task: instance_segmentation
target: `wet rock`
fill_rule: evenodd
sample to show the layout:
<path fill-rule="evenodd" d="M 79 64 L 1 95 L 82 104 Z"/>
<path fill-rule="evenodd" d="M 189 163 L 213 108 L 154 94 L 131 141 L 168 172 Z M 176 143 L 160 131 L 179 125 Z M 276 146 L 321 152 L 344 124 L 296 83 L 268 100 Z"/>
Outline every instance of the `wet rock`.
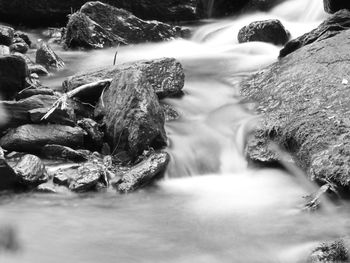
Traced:
<path fill-rule="evenodd" d="M 50 109 L 51 108 L 38 108 L 29 111 L 29 117 L 31 121 L 31 123 L 40 124 L 45 123 L 58 124 L 72 126 L 72 127 L 76 126 L 75 119 L 76 119 L 74 113 L 70 112 L 66 110 L 57 109 L 48 117 L 44 119 L 43 118 Z"/>
<path fill-rule="evenodd" d="M 55 193 L 53 194 L 57 193 L 57 192 L 54 185 L 51 183 L 44 183 L 37 186 L 38 187 L 34 190 L 37 192 L 42 193 Z"/>
<path fill-rule="evenodd" d="M 57 55 L 51 48 L 48 44 L 44 43 L 42 43 L 36 53 L 36 63 L 45 66 L 48 70 L 51 69 L 60 69 L 64 68 L 65 65 L 62 59 L 57 56 Z"/>
<path fill-rule="evenodd" d="M 23 156 L 21 159 L 13 168 L 16 174 L 19 179 L 19 183 L 27 187 L 34 187 L 46 182 L 48 179 L 48 174 L 45 166 L 41 160 L 41 159 L 36 156 L 27 154 L 28 155 Z"/>
<path fill-rule="evenodd" d="M 349 245 L 344 239 L 340 239 L 332 242 L 324 243 L 323 243 L 313 250 L 307 261 L 309 263 L 333 263 L 348 262 L 349 258 L 348 249 Z"/>
<path fill-rule="evenodd" d="M 180 115 L 171 105 L 163 104 L 161 106 L 164 112 L 165 118 L 166 122 L 176 120 L 180 118 Z"/>
<path fill-rule="evenodd" d="M 58 145 L 46 145 L 42 148 L 41 155 L 48 159 L 59 160 L 59 159 L 63 160 L 67 160 L 75 162 L 83 162 L 88 160 L 88 156 L 85 154 L 81 152 L 72 149 L 66 146 Z"/>
<path fill-rule="evenodd" d="M 2 149 L 0 147 L 0 154 L 1 152 L 0 161 L 0 190 L 14 189 L 17 184 L 18 184 L 19 180 L 19 179 L 16 174 L 12 168 L 7 162 L 4 157 Z"/>
<path fill-rule="evenodd" d="M 9 47 L 4 45 L 0 45 L 0 56 L 3 56 L 10 55 L 10 51 Z"/>
<path fill-rule="evenodd" d="M 131 13 L 125 10 L 117 8 L 101 2 L 88 2 L 81 7 L 80 11 L 76 14 L 71 16 L 67 26 L 67 32 L 65 37 L 67 46 L 74 48 L 78 47 L 93 48 L 103 48 L 103 47 L 116 45 L 117 43 L 128 44 L 146 42 L 152 42 L 172 39 L 179 36 L 179 35 L 175 27 L 161 22 L 153 21 L 145 21 L 135 16 Z"/>
<path fill-rule="evenodd" d="M 160 58 L 162 59 L 144 60 L 107 67 L 79 73 L 67 79 L 63 82 L 63 86 L 66 91 L 72 90 L 80 86 L 90 83 L 105 79 L 110 79 L 124 71 L 135 69 L 142 70 L 145 74 L 148 81 L 155 91 L 159 98 L 162 98 L 181 94 L 184 84 L 185 77 L 182 65 L 174 58 Z M 81 94 L 79 97 L 82 101 L 97 101 L 100 97 L 105 85 L 100 87 L 96 87 L 96 91 Z"/>
<path fill-rule="evenodd" d="M 86 148 L 93 150 L 101 150 L 102 146 L 104 142 L 104 134 L 101 130 L 99 124 L 93 120 L 91 119 L 85 118 L 78 121 L 78 126 L 82 128 L 87 134 L 85 138 L 86 146 Z"/>
<path fill-rule="evenodd" d="M 285 46 L 280 52 L 280 58 L 284 57 L 293 52 L 303 47 L 312 43 L 322 41 L 326 39 L 330 38 L 350 28 L 350 10 L 340 10 L 322 23 L 315 29 L 299 37 L 288 42 Z"/>
<path fill-rule="evenodd" d="M 105 173 L 102 167 L 93 163 L 88 162 L 88 163 L 83 164 L 82 166 L 77 169 L 78 176 L 70 183 L 69 188 L 71 190 L 75 192 L 85 192 L 93 190 L 95 190 L 98 184 L 101 180 L 104 177 Z"/>
<path fill-rule="evenodd" d="M 263 117 L 256 128 L 263 131 L 264 140 L 275 144 L 291 153 L 297 165 L 304 169 L 310 178 L 322 184 L 329 182 L 346 189 L 350 186 L 349 166 L 350 160 L 350 91 L 348 79 L 350 75 L 350 56 L 347 50 L 350 36 L 350 30 L 345 30 L 332 37 L 305 46 L 299 49 L 258 73 L 242 83 L 241 94 L 250 101 L 258 102 L 257 112 Z"/>
<path fill-rule="evenodd" d="M 3 99 L 12 99 L 15 97 L 16 93 L 20 91 L 25 88 L 25 79 L 27 76 L 27 67 L 26 63 L 23 59 L 16 56 L 10 55 L 5 56 L 0 56 L 0 92 Z"/>
<path fill-rule="evenodd" d="M 0 45 L 10 46 L 12 43 L 14 36 L 14 29 L 10 27 L 6 26 L 0 25 Z"/>
<path fill-rule="evenodd" d="M 133 167 L 128 171 L 124 174 L 121 180 L 117 181 L 114 186 L 116 187 L 119 192 L 124 193 L 128 193 L 134 191 L 151 183 L 157 178 L 161 176 L 166 169 L 170 159 L 170 157 L 167 153 L 163 152 L 154 152 L 147 158 L 140 163 Z"/>
<path fill-rule="evenodd" d="M 7 117 L 7 121 L 0 127 L 1 131 L 11 127 L 16 127 L 20 125 L 25 124 L 31 123 L 29 112 L 34 109 L 43 108 L 50 108 L 57 99 L 57 96 L 43 95 L 37 95 L 18 101 L 0 101 L 0 105 L 2 109 L 3 109 L 8 113 Z"/>
<path fill-rule="evenodd" d="M 32 43 L 28 35 L 28 34 L 25 33 L 21 31 L 17 31 L 14 33 L 14 37 L 16 38 L 20 38 L 23 39 L 26 44 L 30 47 Z"/>
<path fill-rule="evenodd" d="M 16 95 L 16 100 L 23 100 L 33 96 L 40 95 L 44 95 L 53 96 L 55 95 L 53 90 L 49 88 L 41 87 L 43 88 L 34 88 L 26 89 L 22 91 Z"/>
<path fill-rule="evenodd" d="M 8 133 L 0 139 L 0 146 L 9 151 L 30 152 L 40 152 L 43 146 L 50 144 L 55 144 L 72 147 L 78 147 L 84 144 L 83 140 L 85 133 L 82 129 L 78 127 L 74 127 L 59 125 L 52 124 L 48 125 L 44 125 L 28 124 L 12 129 L 10 129 Z"/>
<path fill-rule="evenodd" d="M 23 58 L 26 61 L 28 68 L 29 75 L 30 74 L 36 73 L 40 76 L 45 76 L 49 75 L 49 73 L 45 67 L 39 64 L 35 64 L 29 57 L 21 53 L 17 52 L 13 53 L 13 55 Z"/>
<path fill-rule="evenodd" d="M 106 127 L 105 133 L 108 139 L 110 145 L 114 153 L 120 151 L 127 151 L 132 157 L 137 156 L 150 147 L 159 148 L 166 145 L 167 139 L 164 127 L 165 118 L 163 110 L 159 104 L 158 99 L 145 73 L 137 69 L 130 68 L 115 75 L 110 87 L 105 90 L 101 99 L 96 108 L 95 114 L 99 117 L 103 117 L 103 122 Z"/>
<path fill-rule="evenodd" d="M 17 52 L 25 54 L 29 49 L 29 47 L 27 43 L 21 38 L 15 38 L 14 37 L 13 42 L 10 46 L 11 53 L 12 52 Z"/>
<path fill-rule="evenodd" d="M 239 31 L 238 38 L 239 43 L 249 42 L 254 41 L 258 41 L 270 43 L 277 45 L 282 45 L 286 44 L 289 39 L 289 34 L 280 21 L 276 19 L 270 19 L 272 20 L 257 21 L 250 24 L 244 27 Z"/>
<path fill-rule="evenodd" d="M 350 4 L 348 1 L 344 0 L 323 0 L 324 6 L 324 10 L 327 12 L 332 14 L 342 9 L 350 9 Z"/>

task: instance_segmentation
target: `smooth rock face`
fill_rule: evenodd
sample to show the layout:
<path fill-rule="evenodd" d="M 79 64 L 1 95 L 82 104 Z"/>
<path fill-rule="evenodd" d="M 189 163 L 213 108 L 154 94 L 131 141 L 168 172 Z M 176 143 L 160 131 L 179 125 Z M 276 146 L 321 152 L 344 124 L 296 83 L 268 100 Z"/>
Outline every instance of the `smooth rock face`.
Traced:
<path fill-rule="evenodd" d="M 9 151 L 28 152 L 40 152 L 43 146 L 50 144 L 55 144 L 72 147 L 78 147 L 83 145 L 83 141 L 85 133 L 82 129 L 78 127 L 74 127 L 59 125 L 44 125 L 28 124 L 10 130 L 6 135 L 1 138 L 0 143 L 1 147 Z"/>
<path fill-rule="evenodd" d="M 0 45 L 10 46 L 12 43 L 14 36 L 14 29 L 10 27 L 6 26 L 0 25 Z"/>
<path fill-rule="evenodd" d="M 298 49 L 302 47 L 310 44 L 315 42 L 322 41 L 326 39 L 334 36 L 345 30 L 350 28 L 350 10 L 341 10 L 336 13 L 330 17 L 322 23 L 315 29 L 299 37 L 288 42 L 285 46 L 280 52 L 280 57 L 284 57 Z"/>
<path fill-rule="evenodd" d="M 113 152 L 122 151 L 126 151 L 134 158 L 150 147 L 159 148 L 166 145 L 167 138 L 164 127 L 165 117 L 156 95 L 144 72 L 137 69 L 131 68 L 116 74 L 109 88 L 105 90 L 95 112 L 96 116 L 103 116 L 103 122 L 106 126 L 106 135 Z"/>
<path fill-rule="evenodd" d="M 163 152 L 156 152 L 151 154 L 148 158 L 143 161 L 130 169 L 116 184 L 117 190 L 122 193 L 126 193 L 134 191 L 141 187 L 151 183 L 165 171 L 170 159 L 169 153 Z"/>
<path fill-rule="evenodd" d="M 27 154 L 29 155 L 24 155 L 21 159 L 13 168 L 15 172 L 20 179 L 20 183 L 24 185 L 25 186 L 31 187 L 36 186 L 45 182 L 48 180 L 48 175 L 45 166 L 41 160 L 41 159 L 36 156 Z"/>
<path fill-rule="evenodd" d="M 184 86 L 185 77 L 182 65 L 174 58 L 160 58 L 162 59 L 148 60 L 144 60 L 113 66 L 102 68 L 80 73 L 68 78 L 63 82 L 63 86 L 66 91 L 72 90 L 80 86 L 90 83 L 105 79 L 109 79 L 122 72 L 134 68 L 144 71 L 147 79 L 155 91 L 159 98 L 167 97 L 180 94 Z M 101 87 L 97 87 L 95 92 L 91 92 L 79 97 L 83 100 L 93 101 L 97 101 L 101 94 L 103 89 L 105 86 Z"/>
<path fill-rule="evenodd" d="M 277 45 L 282 45 L 286 44 L 289 38 L 289 34 L 279 20 L 274 19 L 272 20 L 256 21 L 244 27 L 239 31 L 238 38 L 239 43 L 249 42 L 254 41 L 258 41 L 271 43 Z"/>
<path fill-rule="evenodd" d="M 57 55 L 51 48 L 48 44 L 44 43 L 42 43 L 36 53 L 36 63 L 40 64 L 44 66 L 48 69 L 60 69 L 64 68 L 65 65 L 62 59 L 57 56 Z"/>
<path fill-rule="evenodd" d="M 325 11 L 329 13 L 334 13 L 342 9 L 350 9 L 350 2 L 346 0 L 323 0 L 324 6 Z"/>
<path fill-rule="evenodd" d="M 340 32 L 331 38 L 315 42 L 297 50 L 289 55 L 243 82 L 241 93 L 250 101 L 256 101 L 258 105 L 257 111 L 262 115 L 262 119 L 257 130 L 262 131 L 265 139 L 276 144 L 290 152 L 299 166 L 305 170 L 310 178 L 321 183 L 327 181 L 333 182 L 339 186 L 350 186 L 350 130 L 350 88 L 348 84 L 350 73 L 350 54 L 348 50 L 350 43 L 350 30 Z"/>
<path fill-rule="evenodd" d="M 6 56 L 0 56 L 0 94 L 2 97 L 2 99 L 13 99 L 17 92 L 25 88 L 25 79 L 27 75 L 27 66 L 25 61 L 21 58 L 11 55 Z"/>
<path fill-rule="evenodd" d="M 145 21 L 135 16 L 131 13 L 125 10 L 116 8 L 107 4 L 100 2 L 89 2 L 82 6 L 78 14 L 71 16 L 67 28 L 66 40 L 65 42 L 68 47 L 102 48 L 108 46 L 112 46 L 118 43 L 127 44 L 155 41 L 160 41 L 172 39 L 181 35 L 178 31 L 177 28 L 161 22 L 153 21 Z"/>
<path fill-rule="evenodd" d="M 88 159 L 86 155 L 78 151 L 72 149 L 66 146 L 56 145 L 46 145 L 42 148 L 41 155 L 42 156 L 48 159 L 58 160 L 62 159 L 65 160 L 69 160 L 75 162 L 83 162 L 88 160 L 86 159 Z"/>

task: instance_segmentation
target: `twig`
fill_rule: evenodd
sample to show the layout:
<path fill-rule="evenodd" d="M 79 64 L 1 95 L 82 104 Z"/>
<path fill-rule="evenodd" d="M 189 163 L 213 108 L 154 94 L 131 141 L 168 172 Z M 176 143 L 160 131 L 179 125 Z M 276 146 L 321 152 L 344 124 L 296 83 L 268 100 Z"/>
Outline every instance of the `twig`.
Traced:
<path fill-rule="evenodd" d="M 119 50 L 120 43 L 118 43 L 118 45 L 116 49 L 115 56 L 114 54 L 114 59 L 113 66 L 115 66 L 118 53 L 118 48 Z"/>

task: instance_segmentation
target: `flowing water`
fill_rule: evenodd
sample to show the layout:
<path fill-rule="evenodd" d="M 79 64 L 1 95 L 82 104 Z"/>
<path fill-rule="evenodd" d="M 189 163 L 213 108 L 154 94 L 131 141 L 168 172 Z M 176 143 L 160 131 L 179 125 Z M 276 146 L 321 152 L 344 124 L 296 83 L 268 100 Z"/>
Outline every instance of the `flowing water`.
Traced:
<path fill-rule="evenodd" d="M 17 226 L 22 249 L 16 254 L 0 254 L 0 262 L 18 263 L 57 262 L 93 263 L 120 262 L 126 263 L 137 262 L 211 263 L 240 262 L 304 262 L 311 248 L 321 241 L 328 240 L 346 234 L 350 209 L 347 204 L 336 205 L 326 202 L 325 209 L 316 213 L 309 213 L 301 211 L 305 196 L 316 189 L 298 174 L 291 174 L 275 169 L 250 169 L 242 155 L 245 133 L 256 123 L 256 118 L 239 104 L 239 80 L 276 60 L 280 47 L 264 43 L 254 43 L 238 44 L 236 38 L 238 30 L 245 24 L 260 19 L 279 18 L 291 33 L 295 37 L 313 28 L 325 18 L 321 0 L 288 0 L 267 13 L 256 13 L 219 20 L 207 20 L 200 26 L 192 28 L 195 32 L 191 40 L 176 40 L 164 43 L 135 45 L 119 48 L 117 63 L 162 57 L 176 57 L 183 65 L 186 73 L 185 96 L 177 99 L 166 99 L 166 103 L 175 107 L 182 116 L 179 120 L 167 123 L 166 128 L 169 138 L 169 153 L 173 156 L 165 179 L 153 187 L 128 195 L 120 195 L 111 190 L 105 193 L 78 195 L 65 191 L 59 194 L 26 194 L 2 197 L 0 205 L 0 222 Z M 67 69 L 45 79 L 44 83 L 51 87 L 59 88 L 64 78 L 78 71 L 112 64 L 115 48 L 100 51 L 82 52 L 59 51 L 59 55 L 66 61 Z M 33 31 L 33 37 L 41 37 L 37 31 Z"/>

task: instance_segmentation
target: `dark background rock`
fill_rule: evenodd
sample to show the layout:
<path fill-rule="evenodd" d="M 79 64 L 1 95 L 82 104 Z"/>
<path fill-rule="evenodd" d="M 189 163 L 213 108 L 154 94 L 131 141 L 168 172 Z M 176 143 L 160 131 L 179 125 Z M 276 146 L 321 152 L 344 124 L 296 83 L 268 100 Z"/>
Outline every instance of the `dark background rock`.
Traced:
<path fill-rule="evenodd" d="M 346 30 L 324 40 L 314 42 L 299 49 L 242 83 L 241 94 L 249 100 L 258 102 L 257 111 L 263 116 L 258 128 L 262 130 L 266 140 L 274 143 L 291 153 L 297 164 L 305 170 L 311 179 L 321 183 L 328 181 L 332 182 L 339 186 L 350 187 L 350 181 L 350 129 L 350 87 L 347 83 L 350 75 L 350 55 L 348 48 L 350 41 L 350 31 Z"/>
<path fill-rule="evenodd" d="M 58 56 L 51 48 L 48 44 L 43 42 L 40 46 L 36 52 L 36 63 L 44 66 L 48 69 L 60 69 L 64 68 L 65 65 L 62 59 L 58 57 Z"/>
<path fill-rule="evenodd" d="M 83 162 L 88 160 L 86 159 L 88 159 L 86 155 L 80 152 L 66 146 L 58 145 L 54 145 L 50 144 L 52 145 L 46 145 L 42 148 L 41 152 L 41 156 L 48 159 L 57 160 L 66 160 L 76 162 Z"/>
<path fill-rule="evenodd" d="M 334 13 L 342 9 L 350 9 L 350 2 L 346 0 L 323 0 L 324 6 L 325 11 L 329 13 Z"/>
<path fill-rule="evenodd" d="M 12 43 L 14 36 L 14 29 L 10 27 L 6 26 L 0 25 L 0 45 L 10 46 Z"/>
<path fill-rule="evenodd" d="M 283 45 L 287 43 L 289 39 L 289 34 L 280 21 L 276 19 L 272 19 L 270 20 L 258 21 L 251 23 L 247 26 L 243 27 L 238 34 L 238 39 L 239 43 L 249 42 L 254 41 L 258 41 L 270 43 L 277 45 Z"/>

